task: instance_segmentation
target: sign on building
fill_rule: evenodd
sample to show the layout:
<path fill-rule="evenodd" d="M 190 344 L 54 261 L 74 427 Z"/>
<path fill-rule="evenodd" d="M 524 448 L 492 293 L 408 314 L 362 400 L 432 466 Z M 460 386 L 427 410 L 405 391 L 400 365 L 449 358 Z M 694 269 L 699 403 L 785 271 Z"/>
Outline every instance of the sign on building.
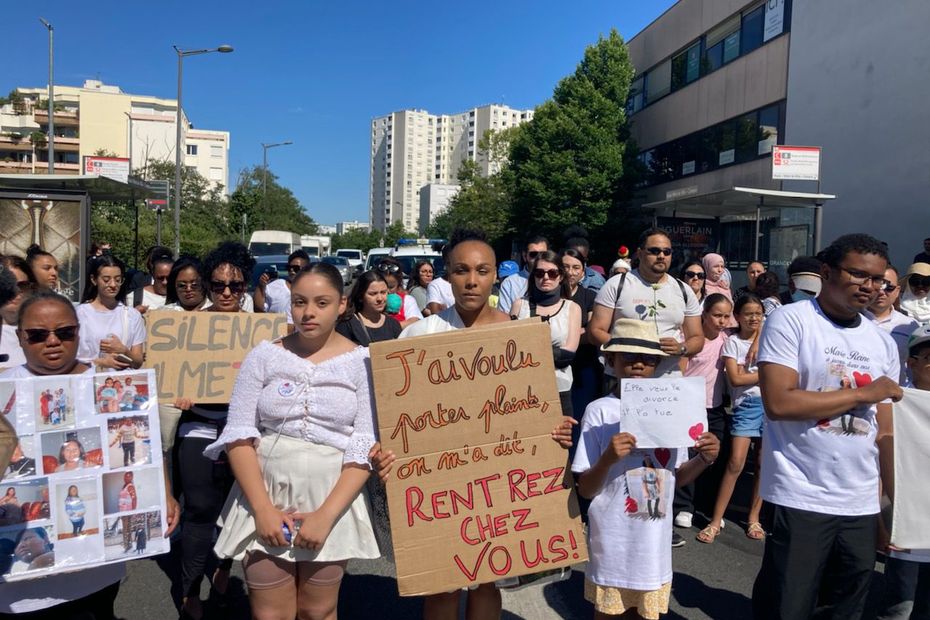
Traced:
<path fill-rule="evenodd" d="M 128 182 L 130 170 L 130 161 L 128 158 L 84 156 L 84 174 L 94 174 L 106 177 L 123 182 Z"/>
<path fill-rule="evenodd" d="M 820 161 L 821 147 L 789 146 L 774 146 L 772 150 L 772 178 L 776 180 L 810 180 L 817 181 L 820 177 Z"/>

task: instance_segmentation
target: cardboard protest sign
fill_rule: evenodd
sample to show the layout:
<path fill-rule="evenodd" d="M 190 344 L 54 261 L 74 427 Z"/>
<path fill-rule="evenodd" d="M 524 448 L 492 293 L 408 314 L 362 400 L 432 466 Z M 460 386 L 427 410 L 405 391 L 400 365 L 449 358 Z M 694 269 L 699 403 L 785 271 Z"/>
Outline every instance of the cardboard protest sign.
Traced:
<path fill-rule="evenodd" d="M 587 555 L 576 499 L 567 468 L 567 452 L 551 439 L 551 431 L 562 420 L 547 324 L 529 320 L 488 328 L 463 330 L 415 338 L 373 343 L 371 357 L 381 444 L 398 456 L 386 486 L 400 595 L 404 596 L 429 594 L 557 568 L 584 561 Z"/>
<path fill-rule="evenodd" d="M 155 369 L 160 383 L 160 397 L 169 403 L 180 397 L 188 398 L 197 403 L 227 403 L 242 361 L 251 349 L 264 340 L 272 340 L 287 333 L 286 315 L 269 313 L 184 312 L 161 310 L 146 313 L 147 337 L 146 367 Z"/>
<path fill-rule="evenodd" d="M 891 543 L 902 549 L 930 549 L 930 531 L 927 527 L 927 516 L 930 512 L 930 491 L 926 482 L 926 473 L 930 468 L 930 391 L 905 388 L 902 400 L 893 404 L 894 444 L 894 502 Z"/>
<path fill-rule="evenodd" d="M 637 448 L 674 448 L 691 447 L 700 435 L 709 429 L 705 407 L 706 399 L 705 380 L 701 377 L 680 377 L 627 380 L 621 380 L 620 385 L 624 430 L 635 435 Z"/>
<path fill-rule="evenodd" d="M 3 472 L 4 495 L 0 498 L 0 547 L 8 550 L 0 555 L 0 582 L 24 580 L 169 552 L 170 545 L 164 534 L 166 527 L 166 496 L 160 436 L 155 373 L 149 370 L 102 374 L 67 375 L 0 380 L 0 399 L 6 419 L 14 426 L 20 441 L 9 465 Z"/>

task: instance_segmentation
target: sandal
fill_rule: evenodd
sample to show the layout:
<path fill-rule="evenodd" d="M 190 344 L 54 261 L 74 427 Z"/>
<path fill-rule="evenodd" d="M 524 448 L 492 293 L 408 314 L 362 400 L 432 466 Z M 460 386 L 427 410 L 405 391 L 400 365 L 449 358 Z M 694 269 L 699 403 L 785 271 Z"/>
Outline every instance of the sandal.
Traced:
<path fill-rule="evenodd" d="M 696 539 L 700 542 L 707 544 L 712 544 L 720 533 L 721 528 L 710 525 L 708 525 L 696 535 Z"/>
<path fill-rule="evenodd" d="M 746 534 L 747 538 L 754 540 L 764 540 L 766 533 L 759 522 L 752 522 L 747 525 Z"/>

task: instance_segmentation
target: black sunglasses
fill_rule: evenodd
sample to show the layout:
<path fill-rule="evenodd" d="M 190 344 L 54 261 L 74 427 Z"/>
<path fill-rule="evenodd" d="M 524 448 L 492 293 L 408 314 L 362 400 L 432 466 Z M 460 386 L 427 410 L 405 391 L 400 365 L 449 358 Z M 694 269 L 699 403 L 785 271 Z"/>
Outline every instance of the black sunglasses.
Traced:
<path fill-rule="evenodd" d="M 539 255 L 543 253 L 542 251 L 528 251 L 527 254 L 527 258 L 530 260 L 535 260 Z"/>
<path fill-rule="evenodd" d="M 291 264 L 287 265 L 287 271 L 295 273 L 300 271 L 303 267 L 303 265 L 299 264 Z"/>
<path fill-rule="evenodd" d="M 239 281 L 223 282 L 217 281 L 210 281 L 210 290 L 215 294 L 223 294 L 227 287 L 233 295 L 237 295 L 242 294 L 245 290 L 245 281 Z"/>
<path fill-rule="evenodd" d="M 669 256 L 673 253 L 671 248 L 649 247 L 648 248 L 644 248 L 647 253 L 654 256 L 664 255 L 665 256 Z"/>
<path fill-rule="evenodd" d="M 38 344 L 46 342 L 50 334 L 54 334 L 59 341 L 73 341 L 77 337 L 78 329 L 78 325 L 60 327 L 52 330 L 40 328 L 23 329 L 26 335 L 26 339 L 29 344 Z"/>
<path fill-rule="evenodd" d="M 684 274 L 687 279 L 692 279 L 694 278 L 702 280 L 706 277 L 705 273 L 701 272 L 687 271 Z"/>
<path fill-rule="evenodd" d="M 389 263 L 381 263 L 377 265 L 377 270 L 382 273 L 386 273 L 395 274 L 400 271 L 400 266 L 395 264 Z"/>
<path fill-rule="evenodd" d="M 908 277 L 908 281 L 912 287 L 919 288 L 930 288 L 930 276 L 919 277 L 919 276 L 912 275 Z"/>
<path fill-rule="evenodd" d="M 547 276 L 551 279 L 554 280 L 559 277 L 560 273 L 557 269 L 544 269 L 538 268 L 533 270 L 533 274 L 535 279 L 541 279 Z"/>

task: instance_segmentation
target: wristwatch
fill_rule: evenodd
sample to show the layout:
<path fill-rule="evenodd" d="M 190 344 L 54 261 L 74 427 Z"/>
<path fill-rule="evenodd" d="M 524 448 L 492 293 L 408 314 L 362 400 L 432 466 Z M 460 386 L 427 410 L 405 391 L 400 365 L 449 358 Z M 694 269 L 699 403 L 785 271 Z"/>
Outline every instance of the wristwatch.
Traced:
<path fill-rule="evenodd" d="M 687 346 L 683 343 L 681 343 L 679 349 L 679 356 L 683 356 L 687 355 L 688 351 Z"/>

